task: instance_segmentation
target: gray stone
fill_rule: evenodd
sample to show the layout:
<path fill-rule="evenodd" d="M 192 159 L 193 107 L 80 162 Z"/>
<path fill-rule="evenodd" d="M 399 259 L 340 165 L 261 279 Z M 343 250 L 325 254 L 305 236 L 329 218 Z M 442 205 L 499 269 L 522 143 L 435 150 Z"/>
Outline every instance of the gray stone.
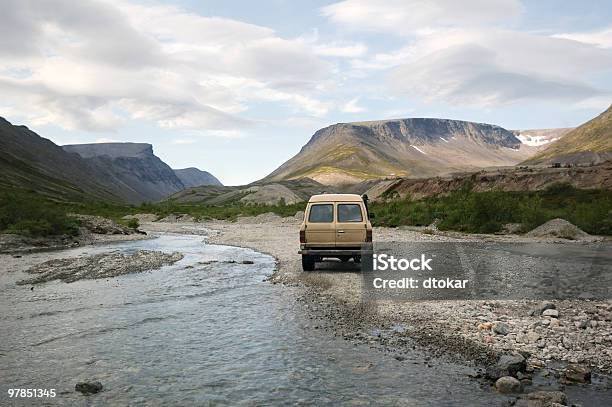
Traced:
<path fill-rule="evenodd" d="M 522 387 L 520 381 L 514 377 L 508 376 L 503 376 L 496 381 L 495 386 L 498 392 L 505 394 L 512 393 L 517 393 L 521 392 Z"/>
<path fill-rule="evenodd" d="M 559 314 L 558 310 L 554 309 L 547 309 L 542 312 L 542 315 L 545 316 L 551 317 L 558 318 Z"/>
<path fill-rule="evenodd" d="M 504 376 L 516 376 L 520 372 L 526 372 L 526 360 L 522 355 L 518 354 L 508 354 L 506 355 L 502 355 L 494 366 L 489 366 L 486 370 L 486 376 L 491 379 L 495 380 Z"/>
<path fill-rule="evenodd" d="M 510 329 L 509 325 L 503 322 L 497 322 L 493 327 L 493 332 L 499 335 L 503 335 L 503 336 L 507 335 L 510 331 Z"/>
<path fill-rule="evenodd" d="M 499 360 L 496 366 L 503 372 L 511 376 L 515 376 L 519 372 L 525 372 L 526 368 L 526 360 L 522 355 L 518 354 L 509 354 L 507 355 L 502 355 Z"/>
<path fill-rule="evenodd" d="M 556 305 L 553 303 L 548 301 L 544 301 L 537 306 L 533 309 L 531 310 L 530 315 L 534 316 L 538 316 L 542 314 L 545 310 L 552 309 L 556 309 Z"/>

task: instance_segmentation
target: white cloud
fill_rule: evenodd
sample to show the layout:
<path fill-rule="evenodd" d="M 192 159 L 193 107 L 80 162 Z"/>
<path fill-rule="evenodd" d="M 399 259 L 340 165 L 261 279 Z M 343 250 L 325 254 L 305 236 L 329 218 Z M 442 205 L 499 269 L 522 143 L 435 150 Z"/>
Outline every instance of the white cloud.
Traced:
<path fill-rule="evenodd" d="M 358 113 L 366 111 L 366 109 L 358 104 L 360 99 L 361 98 L 357 97 L 351 100 L 344 105 L 341 110 L 346 113 Z"/>
<path fill-rule="evenodd" d="M 492 106 L 528 100 L 540 100 L 577 103 L 584 100 L 607 94 L 611 91 L 599 89 L 583 79 L 590 74 L 607 70 L 612 64 L 612 51 L 570 40 L 503 30 L 467 30 L 453 29 L 420 39 L 413 45 L 412 54 L 404 59 L 404 63 L 395 68 L 390 78 L 390 87 L 398 92 L 423 97 L 431 101 L 441 101 L 461 105 Z"/>
<path fill-rule="evenodd" d="M 224 18 L 202 16 L 171 6 L 154 5 L 145 6 L 121 0 L 109 1 L 74 2 L 66 0 L 30 1 L 6 0 L 0 20 L 0 91 L 8 101 L 4 102 L 35 124 L 53 123 L 67 128 L 91 131 L 113 131 L 130 119 L 152 120 L 162 127 L 225 130 L 253 125 L 255 121 L 243 116 L 251 101 L 263 98 L 288 104 L 297 111 L 320 115 L 328 111 L 320 84 L 329 76 L 332 65 L 319 57 L 325 53 L 325 44 L 317 52 L 315 44 L 306 44 L 299 39 L 283 39 L 270 28 Z M 257 84 L 265 96 L 246 93 L 241 86 L 244 82 Z M 336 53 L 349 52 L 358 53 L 359 49 L 337 49 Z"/>
<path fill-rule="evenodd" d="M 590 44 L 596 45 L 605 48 L 612 48 L 612 27 L 607 28 L 602 30 L 596 31 L 584 32 L 557 34 L 553 37 L 568 39 Z"/>
<path fill-rule="evenodd" d="M 499 22 L 505 22 L 520 15 L 524 9 L 519 0 L 465 0 L 461 1 L 451 0 L 380 0 L 376 1 L 364 0 L 346 0 L 322 7 L 322 14 L 332 21 L 355 29 L 388 32 L 401 35 L 423 33 L 433 27 L 469 26 Z"/>
<path fill-rule="evenodd" d="M 485 0 L 471 0 L 459 2 L 451 0 L 434 0 L 426 2 L 415 0 L 386 0 L 374 2 L 363 0 L 346 0 L 323 8 L 321 12 L 333 22 L 359 30 L 398 35 L 405 39 L 405 43 L 395 51 L 380 52 L 364 58 L 355 58 L 351 63 L 353 77 L 365 77 L 374 70 L 391 70 L 388 83 L 391 93 L 408 95 L 415 98 L 457 105 L 497 106 L 526 101 L 551 101 L 576 104 L 597 98 L 610 97 L 612 90 L 593 84 L 588 80 L 599 73 L 609 71 L 612 64 L 612 51 L 609 47 L 612 42 L 612 28 L 596 32 L 551 35 L 526 32 L 503 28 L 509 19 L 522 15 L 523 7 L 518 0 L 491 1 Z"/>

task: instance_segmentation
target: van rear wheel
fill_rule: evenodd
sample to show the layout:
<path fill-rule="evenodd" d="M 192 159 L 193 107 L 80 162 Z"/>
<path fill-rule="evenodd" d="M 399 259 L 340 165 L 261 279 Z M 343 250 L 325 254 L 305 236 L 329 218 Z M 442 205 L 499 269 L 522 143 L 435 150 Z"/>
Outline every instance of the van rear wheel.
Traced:
<path fill-rule="evenodd" d="M 302 265 L 303 271 L 314 271 L 315 267 L 315 257 L 310 255 L 302 255 Z"/>

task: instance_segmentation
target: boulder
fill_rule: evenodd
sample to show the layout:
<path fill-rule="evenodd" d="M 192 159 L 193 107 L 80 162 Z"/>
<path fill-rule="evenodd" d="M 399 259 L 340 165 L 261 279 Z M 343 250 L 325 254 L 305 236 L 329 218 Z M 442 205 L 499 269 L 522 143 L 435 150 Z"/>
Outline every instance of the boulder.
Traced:
<path fill-rule="evenodd" d="M 506 376 L 511 376 L 516 377 L 519 372 L 525 372 L 527 367 L 525 358 L 519 354 L 507 354 L 501 356 L 495 366 L 489 366 L 486 371 L 486 375 L 491 379 L 495 380 L 501 377 Z"/>
<path fill-rule="evenodd" d="M 542 316 L 546 316 L 551 317 L 558 318 L 559 314 L 558 310 L 554 309 L 548 309 L 542 312 Z"/>
<path fill-rule="evenodd" d="M 537 316 L 542 315 L 543 312 L 549 309 L 556 309 L 556 305 L 553 303 L 548 301 L 544 301 L 530 311 L 530 315 L 533 316 Z"/>
<path fill-rule="evenodd" d="M 591 371 L 588 367 L 574 364 L 570 364 L 564 369 L 563 374 L 563 381 L 567 383 L 589 383 L 591 380 Z"/>
<path fill-rule="evenodd" d="M 509 376 L 503 376 L 496 381 L 495 386 L 498 392 L 505 394 L 514 393 L 520 393 L 522 388 L 521 384 L 519 380 L 513 377 Z"/>
<path fill-rule="evenodd" d="M 510 331 L 510 329 L 509 325 L 503 322 L 499 322 L 494 324 L 493 328 L 493 332 L 499 335 L 503 335 L 503 336 L 507 335 Z"/>
<path fill-rule="evenodd" d="M 521 406 L 526 407 L 554 407 L 563 406 L 567 405 L 567 397 L 564 392 L 558 391 L 534 391 L 523 396 L 515 403 L 515 407 Z"/>

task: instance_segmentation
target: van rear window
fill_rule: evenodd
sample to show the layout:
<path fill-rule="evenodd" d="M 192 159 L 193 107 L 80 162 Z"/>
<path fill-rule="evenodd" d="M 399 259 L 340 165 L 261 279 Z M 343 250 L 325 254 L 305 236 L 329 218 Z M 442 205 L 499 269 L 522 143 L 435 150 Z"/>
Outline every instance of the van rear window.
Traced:
<path fill-rule="evenodd" d="M 333 222 L 333 204 L 318 204 L 316 205 L 312 205 L 310 209 L 309 216 L 309 222 L 316 223 L 329 223 Z"/>
<path fill-rule="evenodd" d="M 338 204 L 338 222 L 362 222 L 363 220 L 361 209 L 361 206 L 357 204 Z"/>

